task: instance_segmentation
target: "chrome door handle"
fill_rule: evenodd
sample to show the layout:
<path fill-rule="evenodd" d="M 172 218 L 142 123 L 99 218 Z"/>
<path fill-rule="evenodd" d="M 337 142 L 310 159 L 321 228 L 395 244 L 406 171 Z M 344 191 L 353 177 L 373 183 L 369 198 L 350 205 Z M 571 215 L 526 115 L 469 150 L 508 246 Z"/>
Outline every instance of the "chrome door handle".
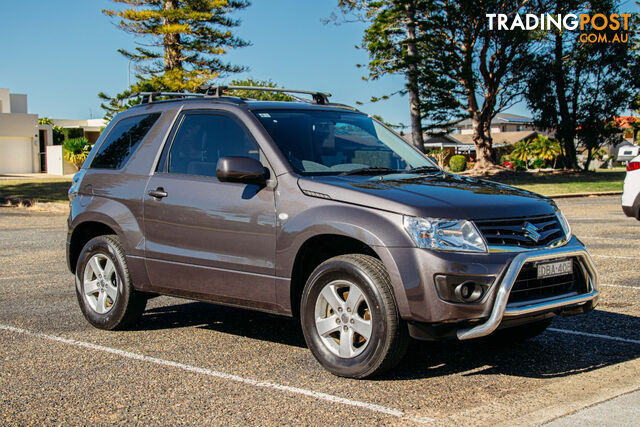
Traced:
<path fill-rule="evenodd" d="M 164 191 L 165 190 L 161 187 L 159 187 L 155 190 L 150 190 L 148 193 L 148 195 L 153 197 L 157 199 L 160 199 L 168 196 L 168 193 Z"/>

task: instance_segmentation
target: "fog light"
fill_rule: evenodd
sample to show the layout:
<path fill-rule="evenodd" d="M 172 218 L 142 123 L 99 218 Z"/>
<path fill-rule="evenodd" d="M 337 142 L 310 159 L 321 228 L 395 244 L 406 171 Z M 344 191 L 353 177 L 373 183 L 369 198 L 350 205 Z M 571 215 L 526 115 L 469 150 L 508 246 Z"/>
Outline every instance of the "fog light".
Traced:
<path fill-rule="evenodd" d="M 455 287 L 454 292 L 455 296 L 460 300 L 466 302 L 474 302 L 480 300 L 484 294 L 484 291 L 481 285 L 478 284 L 471 281 L 467 281 L 462 283 Z"/>
<path fill-rule="evenodd" d="M 474 303 L 480 301 L 486 294 L 495 278 L 494 276 L 464 276 L 442 275 L 435 275 L 435 281 L 436 289 L 440 298 L 445 301 L 456 303 Z"/>

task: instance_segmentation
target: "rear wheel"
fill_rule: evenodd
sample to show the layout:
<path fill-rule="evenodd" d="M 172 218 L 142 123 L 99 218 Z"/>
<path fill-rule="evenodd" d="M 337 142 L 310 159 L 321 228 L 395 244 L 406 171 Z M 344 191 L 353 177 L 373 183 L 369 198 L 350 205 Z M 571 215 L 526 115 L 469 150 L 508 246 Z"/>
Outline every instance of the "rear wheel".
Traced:
<path fill-rule="evenodd" d="M 76 293 L 79 304 L 86 319 L 95 327 L 102 329 L 123 329 L 135 323 L 143 313 L 147 300 L 146 295 L 135 290 L 132 285 L 123 248 L 118 237 L 114 235 L 105 235 L 93 238 L 85 245 L 80 254 L 76 269 Z"/>
<path fill-rule="evenodd" d="M 378 259 L 365 255 L 355 254 L 331 258 L 317 267 L 308 280 L 303 293 L 301 304 L 301 320 L 306 342 L 316 359 L 328 370 L 336 375 L 355 378 L 363 378 L 376 375 L 396 365 L 405 354 L 408 342 L 408 334 L 406 324 L 400 318 L 391 287 L 388 275 L 382 263 Z"/>

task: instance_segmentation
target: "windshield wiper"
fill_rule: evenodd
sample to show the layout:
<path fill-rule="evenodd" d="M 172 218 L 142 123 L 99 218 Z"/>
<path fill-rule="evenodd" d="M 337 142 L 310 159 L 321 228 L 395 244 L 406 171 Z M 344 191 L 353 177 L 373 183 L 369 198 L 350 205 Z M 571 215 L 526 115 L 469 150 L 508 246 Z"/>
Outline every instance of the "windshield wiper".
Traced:
<path fill-rule="evenodd" d="M 434 166 L 421 166 L 419 167 L 413 168 L 406 171 L 406 173 L 414 173 L 433 172 L 438 172 L 442 171 L 438 168 Z"/>
<path fill-rule="evenodd" d="M 392 173 L 399 172 L 395 169 L 384 167 L 380 167 L 374 166 L 371 167 L 358 168 L 340 173 L 340 175 L 374 175 L 382 173 Z"/>

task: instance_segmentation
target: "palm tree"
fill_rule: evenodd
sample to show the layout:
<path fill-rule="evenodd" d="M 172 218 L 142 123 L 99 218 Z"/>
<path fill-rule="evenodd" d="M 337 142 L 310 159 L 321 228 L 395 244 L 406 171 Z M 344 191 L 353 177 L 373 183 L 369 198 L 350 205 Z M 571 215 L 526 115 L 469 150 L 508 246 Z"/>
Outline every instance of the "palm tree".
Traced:
<path fill-rule="evenodd" d="M 515 160 L 519 160 L 525 162 L 525 164 L 528 164 L 530 160 L 534 159 L 535 155 L 535 148 L 533 140 L 523 140 L 525 141 L 520 141 L 515 144 L 513 149 L 510 155 L 511 159 Z"/>
<path fill-rule="evenodd" d="M 533 142 L 534 146 L 534 153 L 537 157 L 546 161 L 552 161 L 561 154 L 561 149 L 560 145 L 557 141 L 541 135 L 538 135 Z"/>

